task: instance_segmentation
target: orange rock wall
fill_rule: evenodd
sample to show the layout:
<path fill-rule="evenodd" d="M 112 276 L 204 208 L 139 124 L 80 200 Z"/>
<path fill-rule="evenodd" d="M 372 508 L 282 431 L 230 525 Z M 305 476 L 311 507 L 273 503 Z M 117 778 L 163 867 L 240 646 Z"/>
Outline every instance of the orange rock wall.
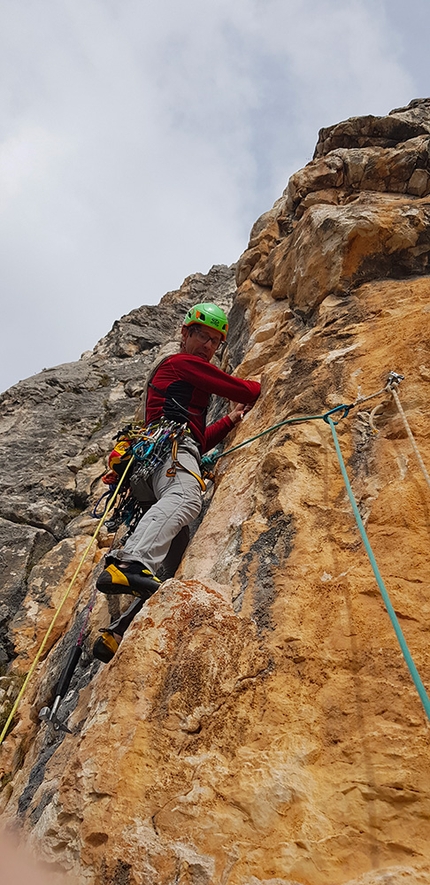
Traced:
<path fill-rule="evenodd" d="M 404 661 L 354 521 L 327 423 L 318 420 L 280 428 L 219 461 L 213 499 L 174 580 L 166 582 L 135 619 L 113 661 L 92 674 L 68 723 L 74 730 L 49 754 L 49 736 L 34 714 L 48 683 L 49 657 L 40 668 L 39 681 L 22 707 L 21 720 L 4 744 L 3 766 L 14 774 L 2 793 L 4 820 L 20 820 L 34 849 L 49 864 L 71 871 L 87 885 L 372 885 L 423 885 L 430 880 L 428 721 Z M 251 337 L 237 373 L 262 380 L 262 396 L 229 440 L 234 445 L 293 415 L 313 415 L 383 390 L 391 369 L 405 376 L 398 393 L 424 461 L 430 468 L 430 282 L 427 265 L 430 233 L 430 198 L 414 190 L 430 114 L 427 105 L 386 118 L 361 118 L 323 132 L 316 159 L 293 178 L 282 199 L 254 226 L 249 248 L 239 261 L 235 309 L 241 311 Z M 353 490 L 392 603 L 423 682 L 430 693 L 429 489 L 390 393 L 385 392 L 353 409 L 336 427 Z M 370 172 L 345 184 L 344 168 L 359 164 Z M 106 602 L 98 600 L 92 630 L 107 620 Z M 31 600 L 23 616 L 30 642 Z M 408 139 L 383 147 L 381 137 L 395 141 L 407 129 Z"/>

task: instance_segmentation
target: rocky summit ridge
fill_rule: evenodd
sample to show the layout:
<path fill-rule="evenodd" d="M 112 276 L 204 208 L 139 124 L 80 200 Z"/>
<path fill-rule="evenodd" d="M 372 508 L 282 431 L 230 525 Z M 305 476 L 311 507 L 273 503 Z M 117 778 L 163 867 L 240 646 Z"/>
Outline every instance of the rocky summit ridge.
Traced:
<path fill-rule="evenodd" d="M 92 660 L 91 649 L 98 632 L 128 601 L 98 598 L 86 627 L 87 605 L 111 537 L 103 528 L 65 602 L 1 750 L 0 821 L 19 832 L 43 863 L 48 882 L 52 871 L 90 885 L 410 885 L 430 882 L 428 721 L 404 660 L 361 541 L 339 469 L 328 424 L 317 420 L 280 428 L 219 461 L 214 488 L 180 568 L 141 609 L 110 665 Z M 338 405 L 383 392 L 353 409 L 336 427 L 355 496 L 398 620 L 427 692 L 430 688 L 429 489 L 392 394 L 384 389 L 390 370 L 405 376 L 397 391 L 424 464 L 430 466 L 429 396 L 430 386 L 430 99 L 419 99 L 382 117 L 357 117 L 321 130 L 313 160 L 292 176 L 281 198 L 253 225 L 248 246 L 236 265 L 191 276 L 156 307 L 140 307 L 116 322 L 107 336 L 77 362 L 50 369 L 20 383 L 1 395 L 0 439 L 3 492 L 0 507 L 0 717 L 3 724 L 95 527 L 89 511 L 103 490 L 100 480 L 115 433 L 137 410 L 146 374 L 156 357 L 177 339 L 183 315 L 190 304 L 210 299 L 231 310 L 229 341 L 221 366 L 244 377 L 261 379 L 263 396 L 228 440 L 234 445 L 291 416 L 321 414 Z M 60 712 L 72 732 L 55 731 L 37 717 L 41 707 L 50 702 L 67 654 L 84 628 L 84 652 Z"/>

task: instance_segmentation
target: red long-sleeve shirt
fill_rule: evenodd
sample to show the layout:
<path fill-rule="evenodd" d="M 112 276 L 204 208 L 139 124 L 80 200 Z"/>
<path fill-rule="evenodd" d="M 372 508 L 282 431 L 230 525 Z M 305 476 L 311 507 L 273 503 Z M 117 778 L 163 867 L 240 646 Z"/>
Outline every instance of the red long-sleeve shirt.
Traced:
<path fill-rule="evenodd" d="M 261 388 L 258 382 L 233 377 L 197 356 L 184 353 L 178 353 L 165 359 L 156 370 L 149 384 L 146 407 L 146 420 L 151 423 L 163 415 L 167 418 L 182 423 L 186 421 L 203 454 L 211 449 L 227 435 L 234 425 L 228 414 L 206 428 L 206 413 L 211 393 L 226 398 L 234 402 L 253 403 L 258 398 Z"/>

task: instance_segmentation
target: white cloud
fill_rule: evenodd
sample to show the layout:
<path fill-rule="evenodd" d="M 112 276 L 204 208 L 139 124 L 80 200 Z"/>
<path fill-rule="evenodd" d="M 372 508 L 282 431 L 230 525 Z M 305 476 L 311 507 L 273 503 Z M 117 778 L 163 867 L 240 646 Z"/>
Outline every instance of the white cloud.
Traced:
<path fill-rule="evenodd" d="M 106 0 L 39 0 L 23 7 L 12 0 L 0 0 L 3 26 L 0 38 L 0 175 L 7 196 L 0 212 L 1 289 L 3 296 L 3 328 L 8 328 L 0 388 L 51 363 L 75 358 L 106 332 L 115 318 L 139 304 L 157 301 L 167 289 L 178 287 L 186 275 L 239 257 L 254 219 L 277 198 L 291 173 L 310 158 L 319 128 L 356 113 L 384 113 L 414 96 L 413 80 L 401 59 L 402 39 L 389 20 L 390 4 L 371 0 L 234 0 Z"/>

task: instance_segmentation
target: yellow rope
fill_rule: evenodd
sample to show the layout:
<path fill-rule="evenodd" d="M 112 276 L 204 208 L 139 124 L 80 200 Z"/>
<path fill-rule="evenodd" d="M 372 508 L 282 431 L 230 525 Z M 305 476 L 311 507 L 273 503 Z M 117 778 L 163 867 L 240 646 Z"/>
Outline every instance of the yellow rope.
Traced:
<path fill-rule="evenodd" d="M 101 518 L 91 539 L 84 552 L 66 591 L 56 611 L 14 704 L 0 736 L 0 746 L 3 741 L 33 673 L 46 646 L 49 637 L 54 627 L 60 613 L 68 597 L 85 560 L 102 527 L 107 516 L 112 508 L 125 477 L 134 460 L 132 456 L 109 503 L 105 512 Z M 430 488 L 430 478 L 408 423 L 393 382 L 383 389 L 367 397 L 358 397 L 351 408 L 389 391 L 394 398 L 409 438 L 427 483 Z M 306 419 L 293 419 L 285 421 L 275 427 L 301 420 L 309 420 L 326 416 L 319 415 L 317 416 L 310 416 Z M 227 452 L 219 453 L 217 457 L 225 455 L 258 437 L 254 437 L 250 440 L 247 440 Z M 179 467 L 186 470 L 180 463 L 173 460 L 173 469 Z M 202 480 L 194 473 L 199 482 L 203 485 Z M 171 475 L 168 470 L 166 475 Z"/>
<path fill-rule="evenodd" d="M 95 531 L 83 554 L 57 609 L 46 632 L 35 658 L 25 679 L 0 736 L 0 745 L 2 744 L 14 716 L 16 712 L 30 680 L 44 650 L 60 613 L 70 593 L 84 562 L 100 531 L 115 501 L 129 469 L 134 461 L 134 457 L 131 457 L 111 499 L 109 501 L 105 512 L 99 521 Z"/>

